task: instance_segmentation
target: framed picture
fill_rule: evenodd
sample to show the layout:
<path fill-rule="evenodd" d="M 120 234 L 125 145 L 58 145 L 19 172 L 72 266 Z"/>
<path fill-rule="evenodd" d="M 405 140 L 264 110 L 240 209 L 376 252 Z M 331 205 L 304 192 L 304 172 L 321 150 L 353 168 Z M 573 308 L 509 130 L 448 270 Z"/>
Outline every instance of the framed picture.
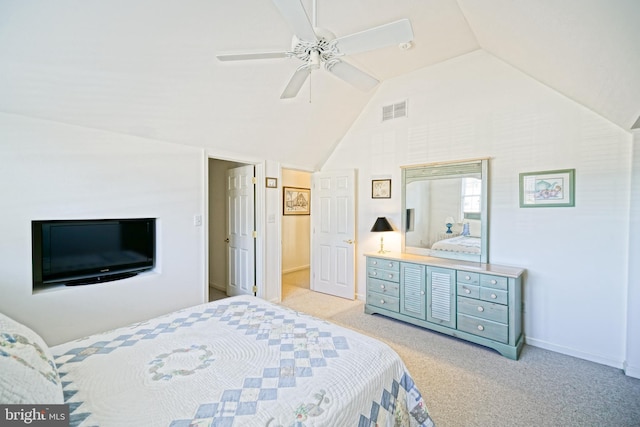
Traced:
<path fill-rule="evenodd" d="M 538 172 L 520 173 L 519 187 L 520 207 L 571 207 L 575 206 L 574 192 L 575 186 L 575 169 L 566 169 L 564 170 L 544 171 Z"/>
<path fill-rule="evenodd" d="M 380 198 L 391 198 L 391 179 L 382 179 L 378 180 L 372 180 L 372 195 L 371 197 L 375 199 Z"/>
<path fill-rule="evenodd" d="M 310 189 L 306 188 L 288 187 L 283 187 L 283 215 L 310 215 Z"/>
<path fill-rule="evenodd" d="M 266 187 L 269 188 L 277 188 L 277 178 L 270 177 L 266 177 Z"/>

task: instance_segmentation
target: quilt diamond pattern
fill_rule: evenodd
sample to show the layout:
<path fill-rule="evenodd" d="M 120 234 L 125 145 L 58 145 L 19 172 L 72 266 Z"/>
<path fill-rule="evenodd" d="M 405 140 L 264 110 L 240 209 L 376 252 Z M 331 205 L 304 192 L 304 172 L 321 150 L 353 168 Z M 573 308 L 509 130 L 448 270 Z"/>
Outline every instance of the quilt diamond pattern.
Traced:
<path fill-rule="evenodd" d="M 197 322 L 218 321 L 234 327 L 271 347 L 277 348 L 279 352 L 279 365 L 263 368 L 261 377 L 245 379 L 242 388 L 224 390 L 217 402 L 208 402 L 200 405 L 192 419 L 175 420 L 171 423 L 172 427 L 195 425 L 232 426 L 235 416 L 255 414 L 261 401 L 277 400 L 279 388 L 295 387 L 300 378 L 313 377 L 315 369 L 321 369 L 327 366 L 327 359 L 340 357 L 340 350 L 349 350 L 348 340 L 342 336 L 333 336 L 329 331 L 323 331 L 316 327 L 309 327 L 292 313 L 288 316 L 245 301 L 240 301 L 227 305 L 221 305 L 198 312 L 193 312 L 183 317 L 177 317 L 168 322 L 161 322 L 153 326 L 132 329 L 131 334 L 123 334 L 111 340 L 97 341 L 78 346 L 57 357 L 56 361 L 59 371 L 65 364 L 80 362 L 92 356 L 111 353 L 121 347 L 134 346 L 143 340 L 152 340 L 164 334 L 173 333 L 181 328 L 187 328 Z M 70 425 L 79 425 L 91 414 L 82 411 L 82 402 L 70 402 Z M 63 381 L 64 396 L 67 403 L 76 393 L 72 383 Z"/>
<path fill-rule="evenodd" d="M 220 402 L 213 402 L 200 405 L 192 420 L 175 420 L 170 427 L 178 427 L 194 425 L 219 426 L 231 426 L 236 415 L 254 415 L 258 409 L 259 401 L 276 400 L 278 396 L 278 389 L 286 387 L 295 387 L 298 379 L 313 376 L 315 368 L 323 368 L 327 366 L 327 359 L 339 357 L 339 350 L 347 350 L 349 346 L 345 337 L 333 336 L 330 332 L 322 331 L 318 328 L 310 327 L 296 319 L 286 317 L 260 307 L 250 305 L 244 310 L 229 310 L 229 314 L 221 317 L 220 321 L 225 321 L 241 330 L 245 330 L 245 335 L 255 335 L 257 340 L 265 340 L 267 345 L 279 348 L 280 366 L 267 367 L 263 369 L 261 378 L 246 378 L 242 389 L 224 391 Z"/>

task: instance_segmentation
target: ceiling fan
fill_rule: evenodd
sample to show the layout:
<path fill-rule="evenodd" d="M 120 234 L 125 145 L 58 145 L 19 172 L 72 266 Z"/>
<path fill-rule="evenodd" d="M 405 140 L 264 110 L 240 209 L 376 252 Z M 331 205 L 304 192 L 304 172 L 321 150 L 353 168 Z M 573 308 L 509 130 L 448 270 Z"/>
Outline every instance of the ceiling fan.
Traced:
<path fill-rule="evenodd" d="M 290 51 L 272 52 L 262 52 L 231 54 L 220 54 L 216 57 L 222 61 L 228 61 L 277 58 L 295 58 L 303 62 L 297 69 L 289 81 L 280 98 L 294 98 L 298 93 L 312 70 L 320 69 L 321 64 L 329 72 L 360 90 L 367 91 L 376 86 L 379 82 L 376 78 L 343 60 L 346 55 L 363 52 L 396 44 L 408 46 L 413 37 L 413 33 L 410 21 L 407 18 L 349 35 L 337 38 L 332 32 L 316 26 L 316 1 L 313 2 L 313 12 L 314 24 L 312 25 L 306 12 L 300 0 L 272 0 L 284 18 L 289 24 L 294 34 Z"/>

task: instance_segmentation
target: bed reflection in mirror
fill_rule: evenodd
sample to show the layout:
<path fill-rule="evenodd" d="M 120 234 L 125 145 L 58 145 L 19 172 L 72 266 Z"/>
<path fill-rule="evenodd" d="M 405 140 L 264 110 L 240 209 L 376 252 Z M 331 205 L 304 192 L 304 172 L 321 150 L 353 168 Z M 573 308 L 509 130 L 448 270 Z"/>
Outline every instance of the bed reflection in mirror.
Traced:
<path fill-rule="evenodd" d="M 487 233 L 487 181 L 488 161 L 484 159 L 403 167 L 403 252 L 479 262 L 488 262 Z"/>

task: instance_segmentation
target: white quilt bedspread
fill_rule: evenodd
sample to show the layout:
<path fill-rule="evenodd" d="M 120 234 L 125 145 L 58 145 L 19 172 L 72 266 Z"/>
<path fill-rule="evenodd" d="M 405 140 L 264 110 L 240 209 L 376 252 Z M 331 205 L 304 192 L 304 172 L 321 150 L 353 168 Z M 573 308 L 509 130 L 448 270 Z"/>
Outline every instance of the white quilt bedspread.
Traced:
<path fill-rule="evenodd" d="M 106 426 L 271 426 L 433 426 L 424 402 L 400 358 L 385 344 L 345 328 L 251 297 L 233 297 L 183 310 L 127 327 L 52 347 L 64 389 L 65 402 L 70 404 L 71 425 Z"/>
<path fill-rule="evenodd" d="M 455 237 L 441 240 L 434 243 L 431 249 L 436 250 L 452 252 L 457 252 L 473 254 L 481 254 L 481 239 L 477 237 L 467 236 L 457 236 Z"/>

